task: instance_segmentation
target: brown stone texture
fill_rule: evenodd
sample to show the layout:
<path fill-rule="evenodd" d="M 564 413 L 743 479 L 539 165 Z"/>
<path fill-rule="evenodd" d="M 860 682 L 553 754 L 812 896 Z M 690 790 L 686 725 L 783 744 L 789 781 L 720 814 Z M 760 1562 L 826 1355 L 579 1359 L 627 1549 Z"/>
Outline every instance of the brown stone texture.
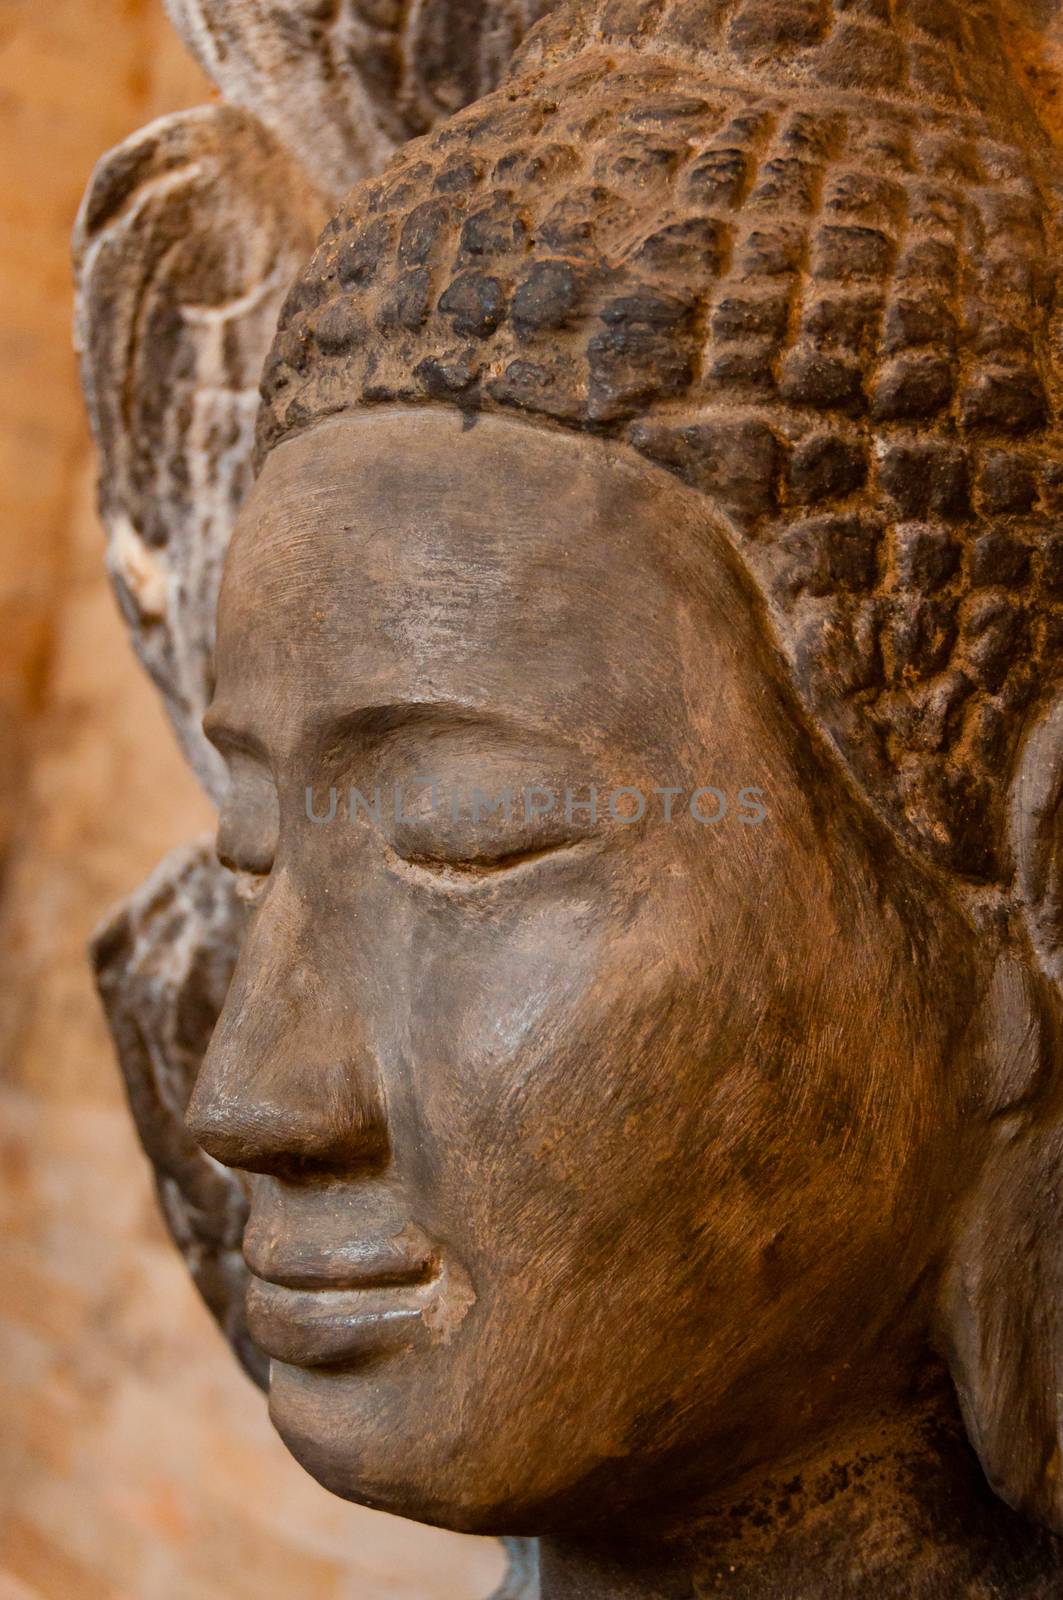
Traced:
<path fill-rule="evenodd" d="M 374 183 L 353 190 L 288 299 L 266 375 L 261 450 L 355 404 L 444 402 L 470 413 L 495 410 L 621 440 L 711 497 L 727 516 L 803 696 L 855 778 L 894 827 L 932 860 L 978 883 L 1002 881 L 1010 870 L 1001 774 L 1013 760 L 1023 713 L 1055 678 L 1062 636 L 1056 549 L 1063 434 L 1058 417 L 1058 209 L 1046 179 L 1054 163 L 990 9 L 971 10 L 967 43 L 951 8 L 901 0 L 871 24 L 840 2 L 807 19 L 765 0 L 695 14 L 686 0 L 641 8 L 639 27 L 602 0 L 583 0 L 551 15 L 520 49 L 509 80 L 404 152 Z"/>
<path fill-rule="evenodd" d="M 321 189 L 338 197 L 368 172 L 380 168 L 397 145 L 427 129 L 496 85 L 518 43 L 554 0 L 436 0 L 417 6 L 366 5 L 354 0 L 327 0 L 326 5 L 290 0 L 166 0 L 172 22 L 230 105 L 249 109 L 303 165 Z"/>
<path fill-rule="evenodd" d="M 4 854 L 0 926 L 0 1423 L 0 1595 L 5 1600 L 260 1600 L 298 1595 L 301 1600 L 475 1600 L 499 1581 L 504 1564 L 499 1547 L 391 1520 L 332 1499 L 291 1462 L 269 1427 L 262 1397 L 240 1373 L 164 1231 L 146 1162 L 138 1147 L 84 950 L 93 926 L 152 870 L 167 850 L 211 828 L 214 820 L 178 750 L 155 695 L 132 655 L 103 572 L 101 533 L 92 508 L 93 467 L 71 352 L 70 228 L 94 159 L 155 115 L 205 100 L 209 92 L 175 40 L 159 5 L 137 0 L 59 0 L 45 7 L 0 0 L 0 136 L 8 153 L 0 178 L 6 227 L 0 247 L 0 494 L 0 841 Z"/>

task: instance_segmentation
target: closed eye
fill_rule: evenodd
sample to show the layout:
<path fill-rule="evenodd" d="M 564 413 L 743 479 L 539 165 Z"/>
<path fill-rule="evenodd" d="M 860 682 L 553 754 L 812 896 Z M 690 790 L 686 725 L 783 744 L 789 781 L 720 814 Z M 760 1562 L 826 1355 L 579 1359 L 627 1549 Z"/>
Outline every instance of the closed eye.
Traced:
<path fill-rule="evenodd" d="M 515 849 L 494 855 L 463 858 L 424 851 L 394 852 L 402 864 L 440 879 L 466 883 L 488 880 L 529 867 L 549 857 L 575 851 L 591 842 L 588 838 L 566 839 Z"/>

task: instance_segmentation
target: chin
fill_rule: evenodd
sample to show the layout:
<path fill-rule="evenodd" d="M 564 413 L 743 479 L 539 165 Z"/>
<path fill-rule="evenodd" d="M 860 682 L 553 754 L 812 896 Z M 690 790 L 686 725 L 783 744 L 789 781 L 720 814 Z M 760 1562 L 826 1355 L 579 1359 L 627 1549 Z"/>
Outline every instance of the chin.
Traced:
<path fill-rule="evenodd" d="M 469 1450 L 469 1439 L 455 1428 L 451 1438 L 445 1420 L 427 1404 L 397 1406 L 393 1387 L 372 1374 L 300 1369 L 275 1361 L 270 1365 L 270 1419 L 292 1457 L 322 1486 L 342 1499 L 413 1521 L 467 1534 L 506 1535 L 526 1532 L 506 1484 L 492 1493 L 492 1469 Z M 432 1428 L 433 1414 L 444 1423 L 437 1431 Z"/>

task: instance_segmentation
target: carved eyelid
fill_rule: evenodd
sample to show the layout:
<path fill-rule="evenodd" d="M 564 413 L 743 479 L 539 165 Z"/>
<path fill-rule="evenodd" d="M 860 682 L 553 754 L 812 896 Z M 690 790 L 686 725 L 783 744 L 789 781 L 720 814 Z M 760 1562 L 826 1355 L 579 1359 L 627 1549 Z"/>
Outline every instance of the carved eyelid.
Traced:
<path fill-rule="evenodd" d="M 584 848 L 596 841 L 590 836 L 564 838 L 529 845 L 496 856 L 466 857 L 434 856 L 425 851 L 399 851 L 393 847 L 389 851 L 401 865 L 447 881 L 478 882 L 506 875 L 534 865 L 551 856 L 564 854 Z"/>

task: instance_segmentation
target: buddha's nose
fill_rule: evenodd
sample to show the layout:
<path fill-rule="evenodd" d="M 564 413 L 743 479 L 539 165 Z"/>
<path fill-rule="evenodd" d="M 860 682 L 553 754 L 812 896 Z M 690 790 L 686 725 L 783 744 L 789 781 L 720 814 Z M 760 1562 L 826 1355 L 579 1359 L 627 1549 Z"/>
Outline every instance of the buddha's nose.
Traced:
<path fill-rule="evenodd" d="M 326 975 L 313 960 L 314 941 L 263 906 L 250 928 L 217 1026 L 185 1116 L 192 1135 L 207 1153 L 227 1166 L 284 1176 L 360 1172 L 385 1165 L 389 1152 L 386 1106 L 378 1067 L 359 1023 L 349 966 L 340 985 L 335 974 Z"/>

